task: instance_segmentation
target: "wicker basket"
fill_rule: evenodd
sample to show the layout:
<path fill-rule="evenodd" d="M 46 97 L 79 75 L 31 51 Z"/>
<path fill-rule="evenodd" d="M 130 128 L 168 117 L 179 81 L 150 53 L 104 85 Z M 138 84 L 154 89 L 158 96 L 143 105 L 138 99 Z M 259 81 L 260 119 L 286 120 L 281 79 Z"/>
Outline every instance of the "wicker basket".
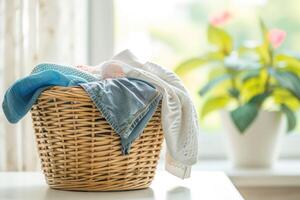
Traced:
<path fill-rule="evenodd" d="M 103 191 L 126 190 L 140 189 L 148 187 L 151 183 L 154 177 L 157 164 L 163 139 L 161 124 L 161 111 L 160 106 L 147 125 L 142 134 L 132 145 L 130 154 L 125 156 L 121 154 L 121 148 L 120 139 L 107 122 L 99 112 L 83 89 L 79 87 L 53 87 L 41 94 L 31 111 L 41 165 L 47 182 L 51 188 L 66 190 L 93 191 Z"/>

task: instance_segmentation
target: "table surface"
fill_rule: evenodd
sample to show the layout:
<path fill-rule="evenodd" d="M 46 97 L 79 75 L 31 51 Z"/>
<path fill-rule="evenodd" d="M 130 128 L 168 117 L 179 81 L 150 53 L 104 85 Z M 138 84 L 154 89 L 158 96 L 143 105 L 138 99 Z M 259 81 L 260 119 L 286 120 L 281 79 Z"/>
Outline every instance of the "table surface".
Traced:
<path fill-rule="evenodd" d="M 47 199 L 56 200 L 95 200 L 130 200 L 203 200 L 243 200 L 243 198 L 223 172 L 215 172 L 193 171 L 191 178 L 182 180 L 171 175 L 163 171 L 158 171 L 153 182 L 149 188 L 141 190 L 118 192 L 78 192 L 54 190 L 49 188 L 45 182 L 44 177 L 40 172 L 0 172 L 0 200 L 49 200 Z"/>

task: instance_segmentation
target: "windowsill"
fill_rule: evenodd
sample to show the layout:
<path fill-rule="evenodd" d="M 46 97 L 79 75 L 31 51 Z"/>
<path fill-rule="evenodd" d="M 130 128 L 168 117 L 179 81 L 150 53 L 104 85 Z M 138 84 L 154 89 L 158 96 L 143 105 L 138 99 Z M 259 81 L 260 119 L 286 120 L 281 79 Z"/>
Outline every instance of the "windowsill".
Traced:
<path fill-rule="evenodd" d="M 256 169 L 258 168 L 241 169 L 233 168 L 228 161 L 224 160 L 200 160 L 197 165 L 193 166 L 193 170 L 216 171 L 224 171 L 235 185 L 238 187 L 255 187 L 259 186 L 266 187 L 279 187 L 277 186 L 284 187 L 294 187 L 300 186 L 300 160 L 282 160 L 278 161 L 272 169 Z"/>

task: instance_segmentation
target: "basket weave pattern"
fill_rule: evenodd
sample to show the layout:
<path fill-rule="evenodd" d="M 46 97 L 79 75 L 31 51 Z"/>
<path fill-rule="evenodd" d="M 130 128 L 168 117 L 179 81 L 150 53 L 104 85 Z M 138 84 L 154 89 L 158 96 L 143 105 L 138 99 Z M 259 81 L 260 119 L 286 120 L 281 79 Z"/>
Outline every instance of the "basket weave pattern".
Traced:
<path fill-rule="evenodd" d="M 105 119 L 100 113 L 83 89 L 79 87 L 53 87 L 41 94 L 31 111 L 41 165 L 47 182 L 51 188 L 67 190 L 96 191 L 130 190 L 135 189 L 140 189 L 148 187 L 153 179 L 160 153 L 163 137 L 161 123 L 161 110 L 160 105 L 147 125 L 140 137 L 133 142 L 129 155 L 122 155 L 121 150 L 120 138 L 112 129 Z"/>

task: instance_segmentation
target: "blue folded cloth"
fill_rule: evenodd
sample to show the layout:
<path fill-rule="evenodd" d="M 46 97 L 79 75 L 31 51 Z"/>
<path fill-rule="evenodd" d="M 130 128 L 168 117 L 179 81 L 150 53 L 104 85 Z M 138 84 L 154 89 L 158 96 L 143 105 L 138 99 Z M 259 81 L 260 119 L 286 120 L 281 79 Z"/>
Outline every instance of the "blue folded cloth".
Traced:
<path fill-rule="evenodd" d="M 29 111 L 41 93 L 45 90 L 53 86 L 62 86 L 67 87 L 80 85 L 87 93 L 94 102 L 96 106 L 121 139 L 122 150 L 123 154 L 128 154 L 131 144 L 141 133 L 156 110 L 159 102 L 161 98 L 161 94 L 157 91 L 155 87 L 147 82 L 137 79 L 131 78 L 127 78 L 100 80 L 96 77 L 88 73 L 73 67 L 47 63 L 41 64 L 34 68 L 31 75 L 17 81 L 6 91 L 2 105 L 5 115 L 9 122 L 16 123 Z"/>
<path fill-rule="evenodd" d="M 160 100 L 161 100 L 161 94 L 150 84 L 141 80 L 133 78 L 121 78 L 117 79 L 108 79 L 99 81 L 80 84 L 85 90 L 87 92 L 94 103 L 114 130 L 121 138 L 122 150 L 123 154 L 128 154 L 129 152 L 131 143 L 141 134 L 148 121 L 149 121 L 156 110 Z"/>

